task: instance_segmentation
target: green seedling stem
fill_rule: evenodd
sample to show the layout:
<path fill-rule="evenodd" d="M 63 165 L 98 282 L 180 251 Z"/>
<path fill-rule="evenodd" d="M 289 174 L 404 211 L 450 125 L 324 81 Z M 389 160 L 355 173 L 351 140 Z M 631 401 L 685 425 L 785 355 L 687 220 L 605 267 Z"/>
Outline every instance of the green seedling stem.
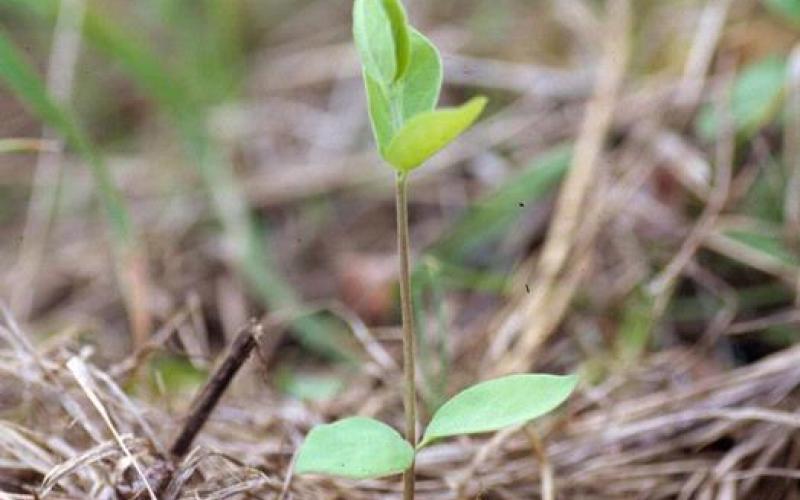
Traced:
<path fill-rule="evenodd" d="M 410 240 L 408 218 L 408 174 L 398 171 L 396 179 L 396 203 L 398 252 L 400 264 L 400 286 L 403 344 L 405 431 L 406 439 L 412 447 L 416 446 L 417 439 L 416 430 L 416 390 L 415 375 L 416 341 L 413 306 L 411 295 L 410 255 Z M 404 500 L 411 500 L 414 496 L 414 462 L 404 474 Z"/>

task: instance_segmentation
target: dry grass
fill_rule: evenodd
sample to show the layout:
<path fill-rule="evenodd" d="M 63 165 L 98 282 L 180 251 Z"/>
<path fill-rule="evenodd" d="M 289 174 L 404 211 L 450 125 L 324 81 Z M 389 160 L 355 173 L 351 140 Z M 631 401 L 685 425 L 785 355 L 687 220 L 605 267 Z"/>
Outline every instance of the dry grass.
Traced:
<path fill-rule="evenodd" d="M 540 494 L 541 457 L 545 456 L 552 470 L 554 487 L 561 498 L 717 498 L 726 491 L 730 498 L 791 498 L 798 461 L 796 434 L 800 418 L 795 412 L 800 377 L 800 348 L 791 348 L 736 370 L 713 372 L 696 352 L 678 349 L 662 352 L 633 370 L 611 374 L 600 385 L 581 391 L 560 416 L 537 425 L 544 447 L 538 451 L 518 428 L 489 440 L 473 439 L 432 446 L 419 456 L 420 494 L 425 498 L 503 498 L 533 498 Z M 83 384 L 77 381 L 65 362 L 71 355 L 66 345 L 52 345 L 46 353 L 36 352 L 22 331 L 7 319 L 1 328 L 4 390 L 3 401 L 18 408 L 17 424 L 6 421 L 0 427 L 1 450 L 0 483 L 9 498 L 131 498 L 145 491 L 132 463 L 147 469 L 147 478 L 156 483 L 169 468 L 163 444 L 174 436 L 182 420 L 142 401 L 128 398 L 113 379 L 87 362 Z M 395 387 L 363 397 L 364 380 L 333 403 L 313 408 L 277 399 L 225 398 L 190 454 L 177 463 L 159 498 L 229 498 L 238 492 L 268 498 L 393 498 L 399 494 L 397 481 L 344 482 L 288 477 L 293 450 L 311 424 L 343 412 L 356 401 L 362 410 L 387 399 L 398 405 Z M 86 396 L 88 383 L 99 404 L 94 406 Z"/>

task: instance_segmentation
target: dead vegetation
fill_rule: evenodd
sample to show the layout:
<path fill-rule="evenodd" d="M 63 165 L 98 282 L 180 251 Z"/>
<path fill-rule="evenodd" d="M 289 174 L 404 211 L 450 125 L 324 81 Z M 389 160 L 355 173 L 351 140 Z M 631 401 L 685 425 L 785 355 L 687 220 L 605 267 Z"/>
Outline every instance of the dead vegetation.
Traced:
<path fill-rule="evenodd" d="M 433 27 L 433 38 L 444 48 L 449 99 L 479 89 L 493 96 L 493 110 L 464 139 L 416 174 L 412 212 L 424 353 L 419 375 L 423 417 L 446 395 L 480 378 L 515 371 L 581 372 L 581 390 L 555 417 L 492 437 L 455 440 L 427 448 L 417 460 L 419 497 L 426 499 L 796 499 L 800 474 L 800 348 L 795 346 L 800 276 L 798 252 L 799 114 L 772 111 L 745 130 L 735 99 L 742 72 L 771 53 L 783 54 L 790 69 L 778 108 L 798 109 L 797 31 L 754 0 L 667 1 L 609 0 L 601 5 L 579 0 L 507 2 L 496 27 L 479 25 L 486 2 L 463 2 L 465 11 L 448 21 L 458 2 L 407 2 L 414 16 Z M 374 165 L 356 59 L 349 41 L 349 2 L 320 0 L 292 8 L 274 1 L 279 17 L 249 53 L 243 95 L 212 106 L 205 118 L 224 167 L 235 172 L 248 206 L 264 227 L 272 267 L 305 300 L 267 307 L 236 258 L 243 240 L 225 190 L 217 200 L 219 214 L 177 145 L 176 132 L 111 68 L 100 73 L 119 87 L 117 115 L 136 111 L 128 148 L 104 148 L 147 251 L 147 272 L 130 268 L 129 288 L 115 274 L 106 234 L 94 209 L 92 179 L 52 131 L 44 133 L 38 156 L 0 156 L 0 264 L 4 302 L 0 327 L 0 499 L 228 498 L 341 499 L 399 498 L 399 481 L 353 482 L 291 477 L 292 455 L 311 426 L 347 414 L 377 416 L 399 428 L 402 417 L 399 329 L 395 302 L 391 178 Z M 185 436 L 191 402 L 202 385 L 198 377 L 221 365 L 240 328 L 264 313 L 254 351 L 197 436 Z M 332 361 L 326 344 L 298 334 L 297 320 L 321 311 L 351 363 Z M 69 101 L 75 56 L 54 53 L 48 64 L 52 91 Z M 9 117 L 0 127 L 2 137 L 36 136 L 35 121 L 4 97 L 0 106 Z M 69 44 L 74 24 L 56 25 L 55 43 Z M 709 139 L 698 123 L 704 113 L 716 125 Z M 270 297 L 284 286 L 257 275 Z M 30 195 L 30 204 L 9 194 L 16 188 Z M 179 358 L 173 372 L 157 363 Z M 61 201 L 48 198 L 58 184 Z"/>

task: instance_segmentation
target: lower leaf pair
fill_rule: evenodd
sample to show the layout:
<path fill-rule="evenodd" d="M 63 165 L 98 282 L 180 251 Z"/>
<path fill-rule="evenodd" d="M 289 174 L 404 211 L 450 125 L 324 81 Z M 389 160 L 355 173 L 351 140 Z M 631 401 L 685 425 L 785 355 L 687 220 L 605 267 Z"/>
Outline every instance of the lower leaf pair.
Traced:
<path fill-rule="evenodd" d="M 313 428 L 300 449 L 294 471 L 299 474 L 315 474 L 356 479 L 380 478 L 404 472 L 412 465 L 416 451 L 438 440 L 455 436 L 490 432 L 515 425 L 524 424 L 553 410 L 565 401 L 575 388 L 578 377 L 535 374 L 518 374 L 480 383 L 461 392 L 446 403 L 436 412 L 416 450 L 394 429 L 377 420 L 361 417 L 353 417 Z"/>

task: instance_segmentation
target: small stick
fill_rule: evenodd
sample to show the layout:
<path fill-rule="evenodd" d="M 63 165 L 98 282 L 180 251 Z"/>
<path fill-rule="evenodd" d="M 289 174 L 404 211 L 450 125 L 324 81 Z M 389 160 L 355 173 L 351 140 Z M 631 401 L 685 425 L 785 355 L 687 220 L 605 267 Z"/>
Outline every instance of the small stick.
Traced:
<path fill-rule="evenodd" d="M 170 448 L 170 453 L 173 459 L 180 459 L 187 455 L 195 438 L 205 424 L 232 380 L 254 349 L 263 331 L 262 325 L 258 323 L 251 323 L 240 332 L 234 341 L 226 358 L 193 401 L 191 410 L 181 431 Z"/>
<path fill-rule="evenodd" d="M 549 459 L 544 444 L 539 435 L 531 425 L 525 425 L 524 431 L 530 443 L 535 456 L 540 464 L 541 486 L 541 494 L 542 500 L 555 500 L 554 472 L 552 464 Z"/>
<path fill-rule="evenodd" d="M 800 118 L 796 115 L 800 109 L 800 44 L 794 48 L 790 57 L 786 87 L 788 113 L 784 136 L 784 163 L 787 170 L 787 186 L 784 205 L 785 235 L 788 243 L 795 252 L 800 248 L 800 143 Z M 800 277 L 797 277 L 795 285 L 796 296 L 795 301 L 796 305 L 800 306 Z"/>

